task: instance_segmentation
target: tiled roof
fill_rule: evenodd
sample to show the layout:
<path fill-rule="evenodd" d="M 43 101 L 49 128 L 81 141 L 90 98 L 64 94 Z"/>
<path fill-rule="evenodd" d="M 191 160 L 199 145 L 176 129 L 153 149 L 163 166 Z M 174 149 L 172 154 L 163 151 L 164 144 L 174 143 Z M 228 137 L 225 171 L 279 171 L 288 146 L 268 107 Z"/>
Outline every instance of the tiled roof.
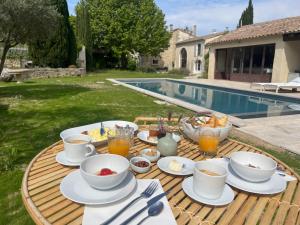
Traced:
<path fill-rule="evenodd" d="M 217 32 L 219 33 L 214 33 L 202 36 L 199 36 L 187 39 L 188 40 L 181 41 L 175 44 L 181 44 L 197 41 L 201 41 L 211 38 L 219 36 L 224 34 L 225 33 L 227 32 Z"/>
<path fill-rule="evenodd" d="M 220 37 L 210 42 L 210 45 L 215 44 L 235 41 L 255 38 L 264 37 L 275 35 L 282 35 L 284 34 L 300 32 L 300 16 L 296 17 L 292 17 L 281 19 L 249 25 L 243 26 Z"/>

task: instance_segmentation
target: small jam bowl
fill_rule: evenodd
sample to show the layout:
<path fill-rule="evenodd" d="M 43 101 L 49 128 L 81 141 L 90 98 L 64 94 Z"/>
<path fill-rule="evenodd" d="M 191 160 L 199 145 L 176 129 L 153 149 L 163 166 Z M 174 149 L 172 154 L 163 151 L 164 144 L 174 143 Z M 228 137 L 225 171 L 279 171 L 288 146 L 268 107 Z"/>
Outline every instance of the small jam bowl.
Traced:
<path fill-rule="evenodd" d="M 146 159 L 148 158 L 140 157 L 133 157 L 132 159 L 131 157 L 130 164 L 131 167 L 135 172 L 140 173 L 145 173 L 149 171 L 151 167 L 151 163 L 150 160 Z M 148 166 L 146 167 L 139 167 L 133 164 L 139 161 L 144 161 L 148 163 Z"/>
<path fill-rule="evenodd" d="M 144 149 L 140 152 L 142 157 L 146 158 L 147 159 L 151 161 L 149 162 L 154 162 L 158 160 L 160 156 L 160 152 L 157 150 L 156 149 L 157 154 L 154 156 L 150 156 L 146 154 L 148 152 L 152 150 L 148 148 L 147 148 L 145 149 Z"/>

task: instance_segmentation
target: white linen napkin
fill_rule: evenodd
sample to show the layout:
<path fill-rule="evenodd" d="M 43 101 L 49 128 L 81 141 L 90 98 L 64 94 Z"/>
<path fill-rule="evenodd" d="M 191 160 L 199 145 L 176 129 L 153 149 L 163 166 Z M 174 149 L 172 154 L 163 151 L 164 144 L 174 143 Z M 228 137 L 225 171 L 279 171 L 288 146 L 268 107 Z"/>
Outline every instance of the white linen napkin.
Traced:
<path fill-rule="evenodd" d="M 100 206 L 90 206 L 86 205 L 84 211 L 83 220 L 82 225 L 98 225 L 103 222 L 110 218 L 112 215 L 118 211 L 132 200 L 140 195 L 147 187 L 153 180 L 159 183 L 158 188 L 150 198 L 146 199 L 142 199 L 133 205 L 111 223 L 113 225 L 118 225 L 124 221 L 136 212 L 142 208 L 147 205 L 146 202 L 157 195 L 164 192 L 160 183 L 158 179 L 137 179 L 137 188 L 134 193 L 125 199 L 113 204 L 106 205 Z M 157 216 L 148 218 L 142 225 L 162 225 L 160 224 L 176 225 L 177 224 L 173 214 L 170 206 L 166 197 L 163 197 L 160 201 L 164 202 L 164 207 L 162 212 Z M 148 215 L 148 210 L 143 211 L 136 219 L 131 222 L 131 224 L 137 224 L 141 220 Z"/>
<path fill-rule="evenodd" d="M 281 176 L 282 178 L 283 179 L 288 182 L 291 181 L 297 180 L 296 177 L 288 175 L 288 174 L 282 171 L 278 170 L 276 170 L 275 173 L 280 174 L 278 175 L 282 174 L 285 176 Z M 226 169 L 228 165 L 228 159 L 224 158 L 212 158 L 214 159 L 209 159 L 207 160 L 212 160 L 217 163 L 221 166 L 225 167 Z"/>

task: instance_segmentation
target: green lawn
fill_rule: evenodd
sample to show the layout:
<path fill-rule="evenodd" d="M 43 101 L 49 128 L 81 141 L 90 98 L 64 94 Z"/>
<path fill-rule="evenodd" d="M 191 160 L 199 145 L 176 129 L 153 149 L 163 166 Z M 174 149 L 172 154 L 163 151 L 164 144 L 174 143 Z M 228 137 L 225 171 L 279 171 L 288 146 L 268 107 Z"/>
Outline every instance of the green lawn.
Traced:
<path fill-rule="evenodd" d="M 0 163 L 0 224 L 3 225 L 33 224 L 25 209 L 22 204 L 20 192 L 21 181 L 25 167 L 36 154 L 44 148 L 59 140 L 59 133 L 66 128 L 92 123 L 105 120 L 119 119 L 132 121 L 137 116 L 156 116 L 159 111 L 160 115 L 166 116 L 168 111 L 172 111 L 178 113 L 186 113 L 190 111 L 174 106 L 157 105 L 153 101 L 154 99 L 121 86 L 115 86 L 110 82 L 105 80 L 106 78 L 163 77 L 181 78 L 176 76 L 119 71 L 104 71 L 96 74 L 90 74 L 83 78 L 77 77 L 42 79 L 31 80 L 22 84 L 10 83 L 0 83 Z M 288 154 L 276 153 L 272 153 L 294 168 L 300 171 L 299 158 Z M 104 84 L 96 84 L 96 81 L 104 81 Z"/>

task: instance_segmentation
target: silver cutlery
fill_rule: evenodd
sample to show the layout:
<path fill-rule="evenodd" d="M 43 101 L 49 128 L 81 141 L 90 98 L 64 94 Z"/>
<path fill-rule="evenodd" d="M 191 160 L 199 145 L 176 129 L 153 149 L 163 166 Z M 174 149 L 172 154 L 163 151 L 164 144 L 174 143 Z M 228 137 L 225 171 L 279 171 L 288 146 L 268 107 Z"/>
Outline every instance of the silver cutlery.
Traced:
<path fill-rule="evenodd" d="M 148 216 L 147 216 L 140 221 L 137 225 L 141 225 L 145 220 L 151 217 L 159 215 L 163 209 L 164 205 L 161 201 L 159 201 L 155 203 L 149 207 L 148 212 Z"/>
<path fill-rule="evenodd" d="M 143 198 L 148 198 L 152 196 L 152 195 L 156 190 L 158 186 L 158 183 L 154 181 L 149 184 L 149 185 L 138 197 L 134 199 L 129 203 L 121 209 L 115 214 L 103 223 L 100 225 L 107 225 L 111 223 L 113 221 L 127 209 L 132 205 L 136 203 L 138 201 Z"/>
<path fill-rule="evenodd" d="M 154 197 L 147 202 L 147 205 L 131 216 L 126 220 L 122 223 L 119 225 L 126 225 L 128 224 L 134 219 L 148 208 L 150 207 L 157 202 L 162 198 L 168 194 L 168 192 L 163 192 L 165 193 L 162 193 Z"/>

